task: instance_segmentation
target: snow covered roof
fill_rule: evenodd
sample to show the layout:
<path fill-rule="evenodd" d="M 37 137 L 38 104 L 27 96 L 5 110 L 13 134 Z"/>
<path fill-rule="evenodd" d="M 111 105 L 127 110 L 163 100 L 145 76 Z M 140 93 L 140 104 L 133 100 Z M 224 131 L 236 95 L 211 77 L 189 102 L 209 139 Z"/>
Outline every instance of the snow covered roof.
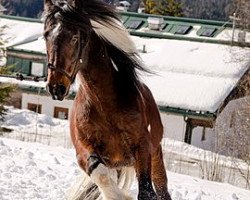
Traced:
<path fill-rule="evenodd" d="M 5 47 L 7 47 L 23 43 L 33 41 L 31 40 L 35 40 L 39 37 L 42 36 L 43 26 L 43 24 L 38 20 L 27 20 L 27 18 L 23 18 L 7 16 L 0 16 L 0 27 L 2 30 L 2 34 L 1 38 L 4 42 L 5 43 Z"/>
<path fill-rule="evenodd" d="M 142 78 L 152 91 L 159 105 L 198 111 L 205 111 L 214 112 L 218 109 L 225 99 L 236 85 L 239 80 L 249 67 L 250 57 L 250 49 L 217 44 L 202 43 L 198 42 L 185 41 L 162 39 L 155 39 L 132 37 L 138 49 L 143 49 L 144 44 L 147 53 L 139 53 L 145 65 L 151 70 L 157 74 L 155 75 L 143 75 Z"/>
<path fill-rule="evenodd" d="M 39 37 L 38 39 L 27 43 L 19 44 L 21 45 L 16 45 L 8 49 L 14 49 L 19 51 L 34 52 L 39 53 L 46 54 L 46 49 L 45 42 L 43 38 L 44 37 Z"/>
<path fill-rule="evenodd" d="M 37 82 L 33 81 L 23 80 L 21 81 L 15 78 L 4 77 L 0 77 L 0 83 L 8 83 L 21 86 L 21 87 L 25 86 L 23 87 L 33 87 L 44 88 L 44 90 L 46 86 L 46 82 L 42 81 Z"/>

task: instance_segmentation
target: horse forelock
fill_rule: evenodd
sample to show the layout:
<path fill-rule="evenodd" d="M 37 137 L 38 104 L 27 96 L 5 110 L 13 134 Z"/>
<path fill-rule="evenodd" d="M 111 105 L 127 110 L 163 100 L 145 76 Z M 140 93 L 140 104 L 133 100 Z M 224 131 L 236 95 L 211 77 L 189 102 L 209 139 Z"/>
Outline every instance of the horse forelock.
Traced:
<path fill-rule="evenodd" d="M 78 29 L 83 31 L 90 30 L 91 28 L 91 26 L 90 21 L 88 17 L 85 16 L 87 15 L 86 13 L 82 13 L 77 10 L 71 6 L 70 5 L 66 5 L 62 7 L 58 7 L 56 5 L 55 8 L 50 10 L 45 13 L 45 25 L 48 23 L 46 22 L 55 21 L 58 23 L 60 22 L 64 23 L 67 27 L 74 27 Z"/>

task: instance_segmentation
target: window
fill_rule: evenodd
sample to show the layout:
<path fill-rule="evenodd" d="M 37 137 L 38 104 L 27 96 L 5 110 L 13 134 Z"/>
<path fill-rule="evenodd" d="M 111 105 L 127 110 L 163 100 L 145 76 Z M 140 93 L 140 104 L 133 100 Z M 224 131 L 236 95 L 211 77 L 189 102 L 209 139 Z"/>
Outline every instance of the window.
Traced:
<path fill-rule="evenodd" d="M 28 103 L 28 110 L 30 110 L 34 112 L 39 113 L 41 114 L 41 110 L 42 106 L 39 104 Z"/>
<path fill-rule="evenodd" d="M 22 68 L 22 59 L 18 58 L 14 58 L 14 65 L 15 63 L 14 71 L 20 73 L 24 72 L 23 71 Z"/>
<path fill-rule="evenodd" d="M 15 64 L 15 60 L 14 57 L 10 56 L 8 56 L 7 59 L 7 66 L 10 65 L 11 65 Z"/>
<path fill-rule="evenodd" d="M 128 29 L 139 29 L 144 23 L 144 21 L 142 20 L 135 19 L 133 20 L 129 20 L 126 26 Z"/>
<path fill-rule="evenodd" d="M 68 112 L 69 112 L 68 108 L 56 107 L 54 109 L 54 116 L 55 118 L 64 119 L 68 119 Z"/>
<path fill-rule="evenodd" d="M 214 28 L 204 27 L 200 34 L 200 36 L 209 37 L 213 37 L 215 33 L 217 30 L 217 28 Z"/>
<path fill-rule="evenodd" d="M 22 72 L 21 70 L 22 74 L 29 75 L 30 75 L 30 71 L 31 63 L 29 60 L 23 59 L 22 62 Z"/>
<path fill-rule="evenodd" d="M 175 30 L 174 34 L 179 34 L 184 35 L 189 33 L 189 32 L 192 28 L 192 26 L 186 25 L 177 25 L 176 28 L 176 32 Z"/>
<path fill-rule="evenodd" d="M 165 28 L 170 24 L 166 23 L 163 23 L 161 27 L 161 30 L 167 29 Z"/>
<path fill-rule="evenodd" d="M 21 73 L 25 75 L 30 75 L 30 70 L 31 62 L 29 60 L 23 59 L 16 57 L 8 57 L 7 60 L 7 65 L 14 65 L 14 67 L 10 70 L 13 72 Z"/>
<path fill-rule="evenodd" d="M 38 76 L 44 76 L 44 64 L 42 63 L 32 62 L 31 67 L 31 75 Z"/>

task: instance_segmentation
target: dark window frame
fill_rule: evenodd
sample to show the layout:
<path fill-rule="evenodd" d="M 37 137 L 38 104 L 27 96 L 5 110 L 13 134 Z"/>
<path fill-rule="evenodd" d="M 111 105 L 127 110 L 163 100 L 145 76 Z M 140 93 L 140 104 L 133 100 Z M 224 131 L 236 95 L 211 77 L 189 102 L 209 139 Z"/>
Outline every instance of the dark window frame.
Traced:
<path fill-rule="evenodd" d="M 65 114 L 65 118 L 63 119 L 68 119 L 69 117 L 69 109 L 68 108 L 55 106 L 54 109 L 54 118 L 58 118 L 61 119 L 63 118 L 59 118 L 59 112 L 64 112 Z"/>
<path fill-rule="evenodd" d="M 194 28 L 190 25 L 176 25 L 176 31 L 175 29 L 174 34 L 181 35 L 186 35 Z"/>
<path fill-rule="evenodd" d="M 42 105 L 41 104 L 29 103 L 27 105 L 27 109 L 34 112 L 41 114 L 42 109 Z"/>
<path fill-rule="evenodd" d="M 132 20 L 128 20 L 126 24 L 126 28 L 129 29 L 136 30 L 142 27 L 145 23 L 145 21 L 141 19 L 130 19 Z"/>
<path fill-rule="evenodd" d="M 214 37 L 214 36 L 218 29 L 214 27 L 204 27 L 200 28 L 202 29 L 200 33 L 199 32 L 199 36 L 206 37 Z"/>

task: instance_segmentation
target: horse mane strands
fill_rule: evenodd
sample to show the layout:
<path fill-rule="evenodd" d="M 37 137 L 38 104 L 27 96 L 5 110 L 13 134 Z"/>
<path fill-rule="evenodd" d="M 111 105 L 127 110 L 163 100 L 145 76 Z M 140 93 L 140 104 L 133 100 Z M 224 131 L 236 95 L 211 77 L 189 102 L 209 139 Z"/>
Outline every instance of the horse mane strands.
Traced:
<path fill-rule="evenodd" d="M 130 38 L 129 35 L 128 31 L 125 28 L 120 21 L 113 19 L 110 18 L 110 21 L 106 22 L 107 21 L 100 22 L 92 20 L 91 19 L 91 23 L 93 27 L 93 29 L 97 35 L 106 41 L 110 43 L 119 49 L 123 51 L 128 54 L 132 55 L 134 54 L 138 54 L 137 50 L 134 44 Z"/>

